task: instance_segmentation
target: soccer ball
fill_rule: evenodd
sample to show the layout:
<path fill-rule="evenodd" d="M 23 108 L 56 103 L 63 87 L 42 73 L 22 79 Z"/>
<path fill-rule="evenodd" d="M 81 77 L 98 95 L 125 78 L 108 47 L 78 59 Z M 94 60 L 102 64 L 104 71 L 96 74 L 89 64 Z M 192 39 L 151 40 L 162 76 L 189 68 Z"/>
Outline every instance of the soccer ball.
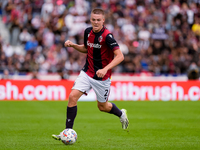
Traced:
<path fill-rule="evenodd" d="M 60 133 L 61 140 L 63 143 L 67 145 L 75 143 L 77 139 L 77 133 L 72 129 L 69 128 L 64 130 Z"/>

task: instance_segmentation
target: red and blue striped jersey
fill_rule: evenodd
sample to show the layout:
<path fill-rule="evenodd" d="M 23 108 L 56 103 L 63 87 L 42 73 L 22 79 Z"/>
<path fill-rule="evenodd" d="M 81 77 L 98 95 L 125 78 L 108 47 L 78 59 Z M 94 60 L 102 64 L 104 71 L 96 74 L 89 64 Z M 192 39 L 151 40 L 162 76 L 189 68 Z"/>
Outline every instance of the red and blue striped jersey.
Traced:
<path fill-rule="evenodd" d="M 111 74 L 112 70 L 108 70 L 105 76 L 102 78 L 97 77 L 96 73 L 97 71 L 98 70 L 103 68 L 107 65 L 113 60 L 114 56 L 114 50 L 119 49 L 119 45 L 118 44 L 111 33 L 110 32 L 104 25 L 101 31 L 97 33 L 93 32 L 92 27 L 87 28 L 84 33 L 84 45 L 87 49 L 87 55 L 86 62 L 82 70 L 89 76 L 94 79 L 99 80 L 105 80 L 111 77 Z"/>

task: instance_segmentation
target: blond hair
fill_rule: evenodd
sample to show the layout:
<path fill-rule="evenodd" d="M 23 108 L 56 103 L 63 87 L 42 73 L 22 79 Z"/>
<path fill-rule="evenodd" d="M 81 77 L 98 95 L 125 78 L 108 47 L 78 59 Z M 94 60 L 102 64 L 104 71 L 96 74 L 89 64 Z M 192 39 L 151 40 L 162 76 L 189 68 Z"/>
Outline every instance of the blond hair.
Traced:
<path fill-rule="evenodd" d="M 92 13 L 95 14 L 100 14 L 104 15 L 104 11 L 103 10 L 99 8 L 96 8 L 92 10 Z"/>

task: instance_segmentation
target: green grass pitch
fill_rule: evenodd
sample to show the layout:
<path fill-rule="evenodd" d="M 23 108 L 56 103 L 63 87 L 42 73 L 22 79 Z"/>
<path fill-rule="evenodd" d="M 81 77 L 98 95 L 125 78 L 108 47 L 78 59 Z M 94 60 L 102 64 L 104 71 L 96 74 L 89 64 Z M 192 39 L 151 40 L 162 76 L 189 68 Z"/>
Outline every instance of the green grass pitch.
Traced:
<path fill-rule="evenodd" d="M 200 150 L 200 101 L 193 102 L 189 101 L 179 101 L 161 102 L 139 101 L 135 102 L 131 101 L 113 101 L 120 108 L 127 108 L 130 124 L 128 130 L 122 130 L 120 120 L 114 115 L 101 112 L 98 110 L 96 102 L 78 102 L 78 113 L 75 121 L 74 128 L 78 135 L 78 139 L 76 143 L 72 145 L 64 145 L 62 142 L 54 140 L 51 136 L 53 134 L 57 134 L 65 128 L 65 122 L 67 101 L 44 101 L 46 102 L 33 101 L 29 102 L 25 101 L 0 101 L 0 150 L 64 150 L 68 149 L 75 150 Z"/>

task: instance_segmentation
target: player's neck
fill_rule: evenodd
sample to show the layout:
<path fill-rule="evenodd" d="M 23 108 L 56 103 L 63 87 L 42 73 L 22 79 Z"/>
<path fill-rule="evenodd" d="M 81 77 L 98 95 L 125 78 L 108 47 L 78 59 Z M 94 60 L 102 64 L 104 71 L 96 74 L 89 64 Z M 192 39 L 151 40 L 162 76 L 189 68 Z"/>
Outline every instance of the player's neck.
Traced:
<path fill-rule="evenodd" d="M 104 27 L 104 24 L 98 31 L 94 31 L 93 29 L 93 33 L 97 33 L 101 32 Z"/>

